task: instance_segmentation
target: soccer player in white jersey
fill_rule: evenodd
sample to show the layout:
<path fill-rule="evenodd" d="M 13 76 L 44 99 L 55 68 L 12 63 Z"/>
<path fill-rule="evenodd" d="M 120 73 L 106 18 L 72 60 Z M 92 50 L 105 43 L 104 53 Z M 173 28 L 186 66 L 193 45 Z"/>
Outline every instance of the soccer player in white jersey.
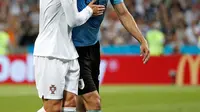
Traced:
<path fill-rule="evenodd" d="M 92 15 L 100 15 L 104 13 L 105 7 L 101 5 L 94 5 L 95 0 L 94 0 L 85 8 L 80 12 L 78 12 L 77 5 L 77 0 L 40 0 L 40 23 L 39 34 L 35 43 L 34 56 L 34 65 L 35 71 L 36 87 L 38 91 L 39 97 L 43 100 L 43 104 L 44 108 L 41 109 L 37 112 L 76 112 L 76 98 L 78 90 L 79 70 L 80 70 L 79 65 L 77 59 L 78 55 L 71 39 L 72 31 L 73 27 L 78 26 L 84 24 Z M 61 108 L 64 106 L 66 108 Z"/>

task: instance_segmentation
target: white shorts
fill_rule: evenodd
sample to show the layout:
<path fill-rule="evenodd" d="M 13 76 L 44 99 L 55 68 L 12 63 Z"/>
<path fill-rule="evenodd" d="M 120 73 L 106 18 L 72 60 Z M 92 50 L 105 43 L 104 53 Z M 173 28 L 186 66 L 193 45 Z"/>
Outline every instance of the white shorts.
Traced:
<path fill-rule="evenodd" d="M 55 58 L 45 57 L 39 57 L 35 56 L 34 59 L 35 77 L 36 82 L 36 86 L 40 98 L 49 99 L 62 99 L 64 90 L 76 94 L 78 93 L 78 83 L 80 74 L 79 73 L 80 69 L 79 64 L 77 59 L 75 60 L 63 60 Z"/>

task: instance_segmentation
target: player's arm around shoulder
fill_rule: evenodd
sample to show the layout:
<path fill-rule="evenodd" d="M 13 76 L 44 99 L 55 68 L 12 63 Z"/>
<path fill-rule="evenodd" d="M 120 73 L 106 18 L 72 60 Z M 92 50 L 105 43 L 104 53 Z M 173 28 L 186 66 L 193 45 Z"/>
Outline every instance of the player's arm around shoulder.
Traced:
<path fill-rule="evenodd" d="M 61 4 L 65 14 L 68 15 L 66 17 L 67 22 L 70 27 L 74 27 L 79 26 L 85 23 L 93 14 L 102 15 L 102 9 L 104 12 L 105 8 L 105 7 L 101 5 L 95 5 L 96 0 L 92 0 L 83 10 L 79 12 L 77 6 L 77 2 L 81 2 L 78 0 L 60 0 Z"/>
<path fill-rule="evenodd" d="M 124 3 L 125 2 L 121 2 L 115 3 L 119 0 L 112 0 L 110 1 L 114 1 L 113 4 L 113 6 L 121 22 L 128 32 L 130 32 L 134 38 L 135 38 L 140 42 L 141 46 L 141 55 L 144 56 L 143 61 L 143 62 L 145 65 L 148 61 L 150 57 L 150 52 L 148 46 L 148 44 L 146 40 L 139 29 L 134 19 L 130 13 L 129 12 Z"/>

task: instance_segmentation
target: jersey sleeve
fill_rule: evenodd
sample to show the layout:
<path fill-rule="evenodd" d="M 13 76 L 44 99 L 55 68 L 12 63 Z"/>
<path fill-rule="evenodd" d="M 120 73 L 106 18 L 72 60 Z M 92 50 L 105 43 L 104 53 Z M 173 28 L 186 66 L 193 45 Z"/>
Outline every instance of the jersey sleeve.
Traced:
<path fill-rule="evenodd" d="M 92 16 L 93 12 L 91 8 L 87 6 L 88 7 L 84 8 L 81 12 L 78 11 L 77 6 L 77 0 L 60 0 L 61 2 L 62 8 L 63 6 L 64 14 L 65 12 L 67 22 L 70 27 L 74 27 L 79 26 L 83 24 Z"/>
<path fill-rule="evenodd" d="M 119 4 L 123 2 L 123 0 L 110 0 L 111 4 L 114 5 Z"/>

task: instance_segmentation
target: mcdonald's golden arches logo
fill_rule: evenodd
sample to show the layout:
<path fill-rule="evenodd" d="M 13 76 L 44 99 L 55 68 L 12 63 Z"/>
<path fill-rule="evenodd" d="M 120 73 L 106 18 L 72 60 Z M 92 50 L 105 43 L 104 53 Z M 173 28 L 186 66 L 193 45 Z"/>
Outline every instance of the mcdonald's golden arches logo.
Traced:
<path fill-rule="evenodd" d="M 190 75 L 190 84 L 193 85 L 198 85 L 200 82 L 198 82 L 199 76 L 200 72 L 199 74 L 200 66 L 200 56 L 196 56 L 194 59 L 192 56 L 188 55 L 183 55 L 185 56 L 182 56 L 179 62 L 177 70 L 176 79 L 176 84 L 182 86 L 180 85 L 184 85 L 184 77 L 185 73 L 183 72 L 185 72 L 185 68 L 188 62 L 189 65 Z"/>

